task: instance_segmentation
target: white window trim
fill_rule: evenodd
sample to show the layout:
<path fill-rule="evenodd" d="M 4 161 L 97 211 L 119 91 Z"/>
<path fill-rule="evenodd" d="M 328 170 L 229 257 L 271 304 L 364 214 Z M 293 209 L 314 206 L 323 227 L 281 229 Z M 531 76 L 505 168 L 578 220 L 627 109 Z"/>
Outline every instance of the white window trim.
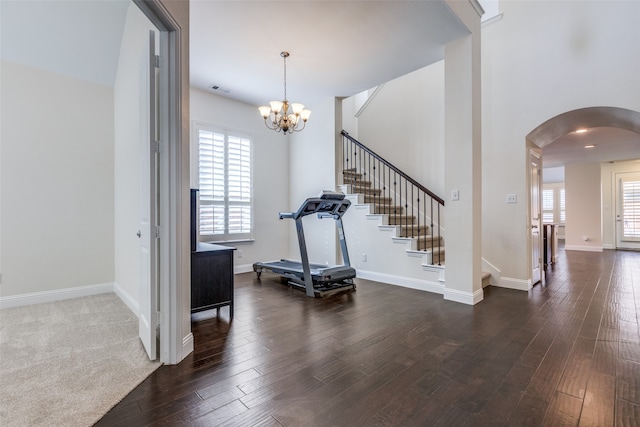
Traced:
<path fill-rule="evenodd" d="M 199 223 L 200 214 L 197 215 L 198 221 L 198 239 L 203 242 L 224 243 L 253 242 L 254 240 L 255 219 L 254 192 L 254 164 L 255 160 L 254 153 L 254 136 L 249 132 L 230 128 L 205 122 L 193 121 L 192 132 L 192 161 L 192 165 L 195 169 L 194 178 L 195 176 L 195 187 L 200 189 L 200 176 L 199 165 L 200 161 L 199 138 L 199 134 L 200 130 L 223 134 L 225 135 L 225 164 L 228 160 L 227 153 L 228 136 L 247 138 L 250 142 L 251 173 L 250 190 L 250 201 L 248 205 L 251 211 L 250 232 L 229 234 L 227 228 L 224 234 L 201 234 Z M 225 216 L 225 228 L 228 227 L 228 218 Z M 226 206 L 229 202 L 225 193 L 225 204 Z M 200 200 L 197 205 L 200 206 Z"/>

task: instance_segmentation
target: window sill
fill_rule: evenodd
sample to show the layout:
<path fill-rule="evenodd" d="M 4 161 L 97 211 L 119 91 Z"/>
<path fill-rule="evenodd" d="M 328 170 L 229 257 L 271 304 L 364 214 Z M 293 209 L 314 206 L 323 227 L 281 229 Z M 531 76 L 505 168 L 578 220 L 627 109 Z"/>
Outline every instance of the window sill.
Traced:
<path fill-rule="evenodd" d="M 201 239 L 199 241 L 202 243 L 223 244 L 236 243 L 242 244 L 247 243 L 252 243 L 256 240 L 252 239 L 244 239 L 224 240 L 205 240 Z"/>

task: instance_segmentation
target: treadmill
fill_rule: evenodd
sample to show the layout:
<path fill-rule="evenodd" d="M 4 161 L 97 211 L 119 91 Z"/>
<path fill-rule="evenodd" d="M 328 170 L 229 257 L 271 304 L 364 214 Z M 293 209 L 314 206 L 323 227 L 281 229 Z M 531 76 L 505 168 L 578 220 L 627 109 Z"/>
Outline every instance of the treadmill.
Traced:
<path fill-rule="evenodd" d="M 305 290 L 308 297 L 320 296 L 350 287 L 354 290 L 356 286 L 353 280 L 356 276 L 356 271 L 350 264 L 342 222 L 342 216 L 350 206 L 350 202 L 342 192 L 324 191 L 317 197 L 306 199 L 296 212 L 286 213 L 279 213 L 279 219 L 291 218 L 295 221 L 301 258 L 301 262 L 292 260 L 283 259 L 279 261 L 263 262 L 257 262 L 252 265 L 259 279 L 263 271 L 269 271 L 287 278 L 290 285 Z M 330 218 L 336 220 L 342 254 L 345 265 L 332 266 L 309 263 L 303 228 L 302 218 L 315 213 L 319 219 Z"/>

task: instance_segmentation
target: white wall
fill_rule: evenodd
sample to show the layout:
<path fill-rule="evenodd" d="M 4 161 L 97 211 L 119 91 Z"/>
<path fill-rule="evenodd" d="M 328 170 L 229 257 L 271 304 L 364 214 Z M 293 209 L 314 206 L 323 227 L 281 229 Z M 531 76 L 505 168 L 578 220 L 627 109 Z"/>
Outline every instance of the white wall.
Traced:
<path fill-rule="evenodd" d="M 340 122 L 342 113 L 336 109 L 336 100 L 332 97 L 321 101 L 309 107 L 313 112 L 307 126 L 303 131 L 289 136 L 287 141 L 290 150 L 289 165 L 289 210 L 296 211 L 305 199 L 316 196 L 323 190 L 336 190 L 336 180 L 335 155 L 336 133 L 341 130 L 335 128 L 335 123 Z M 327 219 L 319 220 L 315 216 L 309 215 L 303 219 L 304 229 L 308 255 L 311 262 L 326 264 L 337 264 L 336 231 L 335 221 Z M 294 225 L 290 224 L 291 229 L 289 253 L 291 259 L 300 260 L 299 247 Z"/>
<path fill-rule="evenodd" d="M 2 144 L 2 162 L 0 169 L 2 188 L 2 287 L 2 297 L 108 283 L 114 281 L 113 148 L 113 91 L 111 87 L 67 77 L 16 63 L 2 61 L 2 125 L 0 133 Z"/>
<path fill-rule="evenodd" d="M 608 1 L 587 2 L 500 2 L 503 18 L 482 28 L 482 236 L 482 256 L 493 267 L 498 279 L 505 279 L 503 285 L 527 282 L 531 278 L 528 241 L 529 230 L 526 135 L 543 122 L 561 113 L 579 108 L 606 105 L 640 111 L 640 56 L 628 54 L 637 50 L 636 43 L 640 36 L 637 20 L 640 15 L 640 2 Z M 443 82 L 446 77 L 439 69 L 444 66 L 439 63 L 387 83 L 358 120 L 358 139 L 412 174 L 417 174 L 428 187 L 443 195 L 443 166 L 444 140 L 442 128 Z M 506 194 L 517 194 L 518 204 L 505 204 Z M 412 153 L 396 161 L 396 153 Z M 400 123 L 397 127 L 387 123 Z"/>
<path fill-rule="evenodd" d="M 291 142 L 280 133 L 267 129 L 255 106 L 242 103 L 196 89 L 191 89 L 190 94 L 191 121 L 204 122 L 249 133 L 253 136 L 254 174 L 253 181 L 254 203 L 254 243 L 232 243 L 224 245 L 236 247 L 235 256 L 236 272 L 252 271 L 252 264 L 257 261 L 270 261 L 288 257 L 289 251 L 289 235 L 295 230 L 292 221 L 278 220 L 278 213 L 289 211 L 289 146 Z M 195 189 L 197 173 L 196 156 L 192 156 L 191 183 Z M 197 144 L 192 131 L 192 154 L 197 152 Z"/>
<path fill-rule="evenodd" d="M 115 166 L 114 187 L 114 242 L 115 280 L 118 293 L 134 312 L 138 313 L 140 266 L 140 241 L 136 234 L 140 227 L 141 203 L 148 202 L 148 188 L 141 188 L 141 158 L 148 158 L 148 152 L 142 150 L 146 146 L 149 150 L 149 52 L 149 32 L 153 27 L 145 16 L 135 4 L 131 3 L 127 13 L 114 88 L 114 160 Z"/>
<path fill-rule="evenodd" d="M 483 226 L 483 256 L 492 264 L 499 267 L 503 276 L 522 280 L 529 279 L 527 245 L 528 221 L 526 201 L 526 135 L 543 122 L 561 113 L 579 108 L 605 105 L 640 111 L 640 82 L 637 78 L 640 72 L 640 56 L 631 54 L 637 50 L 636 41 L 640 39 L 640 28 L 637 23 L 640 12 L 640 2 L 608 1 L 586 2 L 501 2 L 502 19 L 483 28 Z M 516 206 L 505 204 L 505 194 L 516 193 L 520 202 Z"/>
<path fill-rule="evenodd" d="M 358 119 L 358 132 L 356 138 L 365 145 L 405 172 L 439 196 L 444 197 L 444 60 L 397 79 L 387 82 L 371 101 Z"/>
<path fill-rule="evenodd" d="M 566 164 L 565 169 L 565 192 L 566 214 L 565 239 L 565 250 L 602 251 L 601 212 L 601 190 L 600 163 L 581 163 L 579 164 Z"/>

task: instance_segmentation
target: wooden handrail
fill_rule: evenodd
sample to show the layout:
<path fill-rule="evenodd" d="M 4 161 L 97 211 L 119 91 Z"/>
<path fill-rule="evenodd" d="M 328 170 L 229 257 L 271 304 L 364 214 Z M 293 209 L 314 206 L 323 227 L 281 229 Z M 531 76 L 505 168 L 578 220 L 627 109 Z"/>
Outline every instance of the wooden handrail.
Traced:
<path fill-rule="evenodd" d="M 346 131 L 342 130 L 341 134 L 355 144 L 360 148 L 368 153 L 372 156 L 377 160 L 381 162 L 419 189 L 427 194 L 441 205 L 444 206 L 445 204 L 444 200 L 431 191 L 421 184 L 414 180 L 414 179 L 382 157 L 349 135 Z"/>

